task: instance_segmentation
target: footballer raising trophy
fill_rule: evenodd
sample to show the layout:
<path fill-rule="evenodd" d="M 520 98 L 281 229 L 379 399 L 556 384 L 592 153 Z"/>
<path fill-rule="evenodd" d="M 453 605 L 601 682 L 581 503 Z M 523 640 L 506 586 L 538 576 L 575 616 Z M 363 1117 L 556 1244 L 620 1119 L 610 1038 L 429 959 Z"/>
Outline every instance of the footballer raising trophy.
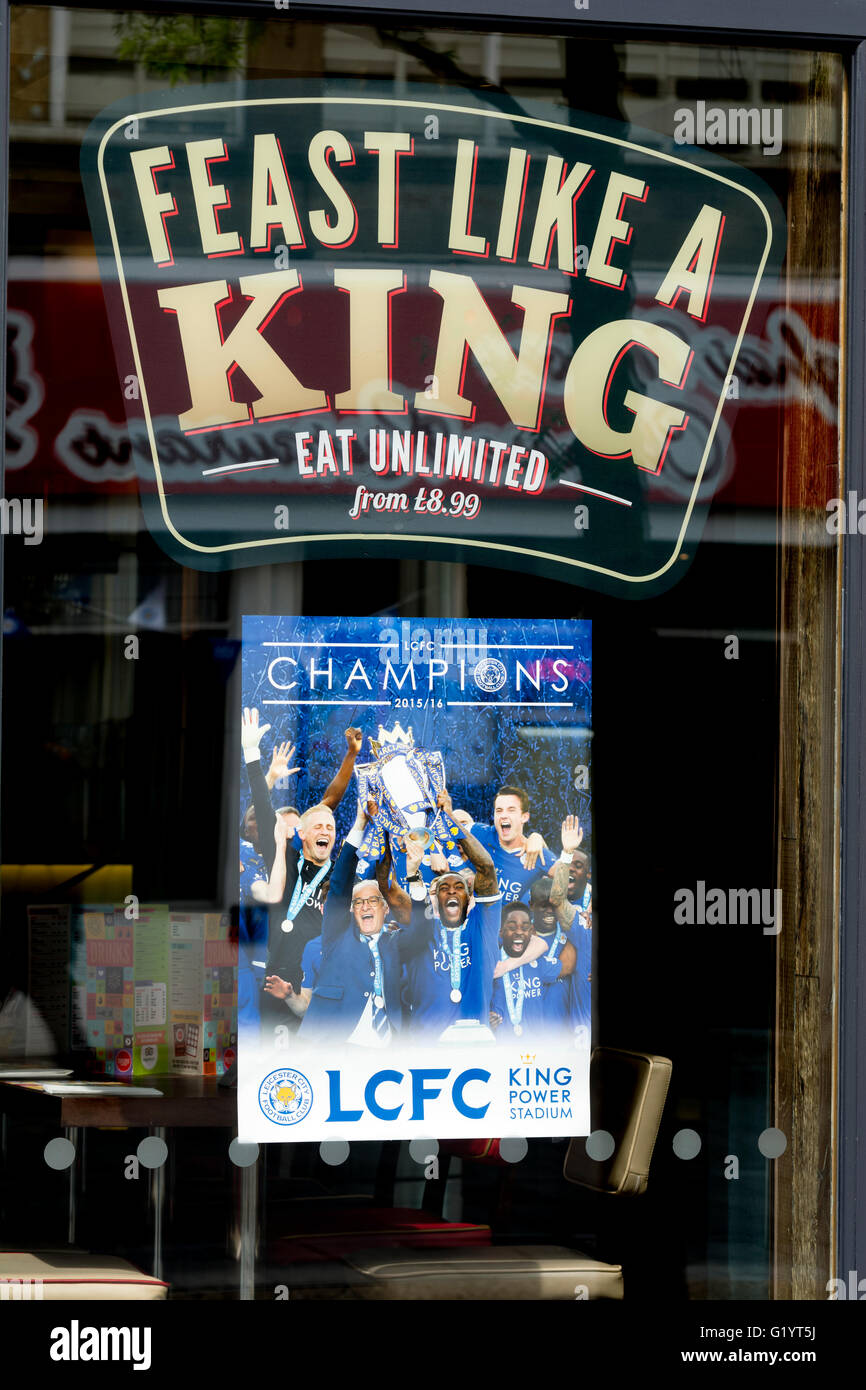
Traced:
<path fill-rule="evenodd" d="M 356 765 L 360 801 L 363 806 L 371 799 L 379 808 L 369 823 L 358 851 L 359 861 L 377 862 L 384 854 L 386 833 L 405 848 L 406 840 L 421 841 L 425 853 L 437 847 L 447 853 L 464 834 L 446 810 L 437 807 L 438 796 L 445 788 L 445 776 L 442 755 L 415 746 L 412 728 L 405 732 L 398 721 L 393 730 L 388 731 L 380 724 L 378 738 L 369 740 L 374 761 Z"/>

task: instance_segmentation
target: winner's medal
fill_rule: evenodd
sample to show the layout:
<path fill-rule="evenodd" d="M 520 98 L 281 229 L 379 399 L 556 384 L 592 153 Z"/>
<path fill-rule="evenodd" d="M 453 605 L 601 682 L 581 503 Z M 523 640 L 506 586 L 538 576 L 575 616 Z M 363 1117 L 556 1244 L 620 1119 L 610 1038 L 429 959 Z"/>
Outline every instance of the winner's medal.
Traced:
<path fill-rule="evenodd" d="M 440 925 L 440 938 L 443 954 L 449 965 L 451 987 L 450 998 L 451 1002 L 456 1004 L 462 1001 L 462 992 L 460 988 L 461 978 L 461 942 L 463 923 L 461 926 L 453 930 L 451 943 L 449 945 L 448 930 Z"/>
<path fill-rule="evenodd" d="M 301 855 L 298 866 L 298 874 L 296 883 L 285 919 L 281 922 L 281 930 L 286 933 L 290 933 L 294 926 L 294 919 L 300 910 L 303 899 L 309 907 L 314 905 L 316 888 L 331 868 L 331 861 L 329 857 L 318 871 L 308 886 L 304 886 L 302 877 L 305 860 Z"/>
<path fill-rule="evenodd" d="M 506 972 L 503 978 L 503 989 L 507 1010 L 514 1034 L 519 1037 L 523 1034 L 522 1018 L 526 988 L 526 983 L 523 972 L 523 964 L 516 971 Z M 499 955 L 502 960 L 508 959 L 507 953 L 502 948 Z M 514 988 L 513 977 L 514 973 L 519 977 Z"/>
<path fill-rule="evenodd" d="M 374 998 L 374 1003 L 377 1009 L 384 1009 L 384 997 L 377 994 Z"/>

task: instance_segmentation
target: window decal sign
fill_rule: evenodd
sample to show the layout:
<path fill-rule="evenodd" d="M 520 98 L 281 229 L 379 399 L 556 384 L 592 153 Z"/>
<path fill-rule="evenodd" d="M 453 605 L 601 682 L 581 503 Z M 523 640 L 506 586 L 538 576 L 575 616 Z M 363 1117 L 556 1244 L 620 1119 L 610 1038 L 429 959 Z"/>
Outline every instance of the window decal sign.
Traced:
<path fill-rule="evenodd" d="M 593 930 L 591 712 L 591 624 L 585 621 L 431 620 L 249 616 L 243 621 L 241 752 L 238 1130 L 246 1142 L 347 1141 L 354 1139 L 501 1139 L 588 1133 Z"/>
<path fill-rule="evenodd" d="M 169 94 L 150 109 L 111 109 L 94 123 L 83 146 L 82 165 L 145 510 L 152 531 L 176 560 L 203 568 L 351 553 L 410 554 L 518 567 L 623 593 L 644 594 L 670 583 L 687 535 L 698 536 L 736 404 L 736 362 L 746 328 L 761 331 L 760 288 L 780 262 L 784 239 L 782 214 L 771 192 L 753 176 L 707 152 L 557 107 L 498 109 L 478 94 L 412 87 L 411 98 L 330 81 L 327 88 L 277 83 Z M 721 336 L 731 347 L 723 363 L 704 360 Z"/>

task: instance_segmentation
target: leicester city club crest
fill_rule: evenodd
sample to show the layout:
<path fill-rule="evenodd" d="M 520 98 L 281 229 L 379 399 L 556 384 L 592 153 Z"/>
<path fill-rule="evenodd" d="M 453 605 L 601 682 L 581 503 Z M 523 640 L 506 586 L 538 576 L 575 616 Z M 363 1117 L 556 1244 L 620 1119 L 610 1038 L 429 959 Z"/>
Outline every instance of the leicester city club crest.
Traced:
<path fill-rule="evenodd" d="M 311 1109 L 313 1101 L 312 1087 L 306 1076 L 293 1068 L 282 1068 L 271 1072 L 263 1079 L 259 1087 L 259 1105 L 266 1117 L 278 1125 L 293 1125 L 304 1119 Z"/>
<path fill-rule="evenodd" d="M 488 657 L 480 660 L 474 668 L 473 677 L 476 684 L 480 690 L 489 693 L 495 693 L 505 685 L 507 678 L 506 666 L 498 659 Z"/>

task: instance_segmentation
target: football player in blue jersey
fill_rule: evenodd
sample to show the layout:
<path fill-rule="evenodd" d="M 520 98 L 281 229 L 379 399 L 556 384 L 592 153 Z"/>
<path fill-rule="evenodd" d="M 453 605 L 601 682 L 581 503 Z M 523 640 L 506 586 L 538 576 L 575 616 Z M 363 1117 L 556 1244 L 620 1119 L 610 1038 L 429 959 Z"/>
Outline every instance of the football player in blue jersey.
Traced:
<path fill-rule="evenodd" d="M 588 879 L 589 855 L 580 848 L 583 841 L 583 832 L 576 817 L 568 816 L 562 825 L 562 854 L 555 867 L 551 882 L 550 905 L 576 951 L 576 960 L 572 978 L 571 1003 L 571 1018 L 576 1040 L 580 1045 L 589 1046 L 591 1026 L 592 917 L 591 906 L 591 886 Z"/>
<path fill-rule="evenodd" d="M 592 886 L 590 878 L 591 850 L 581 830 L 573 848 L 569 851 L 572 856 L 568 871 L 566 895 L 568 902 L 579 908 L 584 914 L 591 911 Z"/>
<path fill-rule="evenodd" d="M 439 875 L 431 886 L 431 895 L 439 916 L 430 923 L 427 948 L 406 964 L 407 994 L 411 1008 L 410 1028 L 414 1039 L 440 1040 L 447 1031 L 447 1041 L 456 1041 L 461 1027 L 469 1041 L 492 1040 L 488 1027 L 494 978 L 516 967 L 521 962 L 510 959 L 498 961 L 501 898 L 493 858 L 472 832 L 466 833 L 459 842 L 469 864 L 462 870 L 449 870 Z M 450 796 L 443 790 L 437 804 L 451 812 Z M 531 960 L 544 952 L 543 942 L 529 947 Z"/>
<path fill-rule="evenodd" d="M 493 826 L 472 821 L 467 812 L 460 810 L 454 813 L 458 824 L 467 829 L 492 856 L 497 872 L 499 889 L 505 902 L 527 899 L 532 883 L 550 870 L 556 861 L 555 856 L 546 847 L 542 836 L 537 831 L 525 836 L 525 829 L 530 813 L 529 797 L 523 788 L 508 785 L 501 788 L 494 800 Z"/>
<path fill-rule="evenodd" d="M 543 1007 L 546 1025 L 551 1032 L 567 1033 L 571 1030 L 573 973 L 576 965 L 576 950 L 571 933 L 563 931 L 551 902 L 552 879 L 545 876 L 535 881 L 530 892 L 530 908 L 535 934 L 548 944 L 544 960 L 549 963 L 558 962 L 560 966 L 559 974 L 546 985 L 543 996 Z"/>
<path fill-rule="evenodd" d="M 534 961 L 529 954 L 532 947 L 537 948 L 541 939 L 533 933 L 533 923 L 529 907 L 522 903 L 513 903 L 503 907 L 500 937 L 502 962 L 511 962 L 517 966 L 495 980 L 491 1010 L 491 1026 L 495 1028 L 498 1042 L 509 1043 L 518 1038 L 539 1044 L 559 1032 L 561 1041 L 569 1035 L 567 1014 L 559 1019 L 559 1028 L 552 1024 L 545 1003 L 551 989 L 559 989 L 559 981 L 568 975 L 574 963 L 569 954 L 574 950 L 563 941 L 562 952 L 552 953 L 548 951 Z"/>

